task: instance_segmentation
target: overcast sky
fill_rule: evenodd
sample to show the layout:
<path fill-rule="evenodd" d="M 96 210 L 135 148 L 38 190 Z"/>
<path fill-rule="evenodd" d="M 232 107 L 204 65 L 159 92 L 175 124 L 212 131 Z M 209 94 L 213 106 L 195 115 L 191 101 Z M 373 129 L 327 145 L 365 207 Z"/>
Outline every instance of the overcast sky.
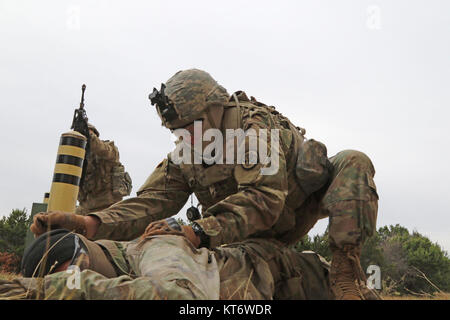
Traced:
<path fill-rule="evenodd" d="M 114 140 L 120 151 L 121 159 L 132 178 L 134 194 L 154 168 L 173 148 L 169 131 L 163 128 L 147 97 L 154 86 L 158 87 L 177 71 L 194 67 L 207 71 L 230 92 L 243 90 L 261 101 L 274 106 L 297 125 L 307 129 L 307 137 L 325 142 L 330 156 L 344 149 L 356 149 L 364 152 L 374 161 L 379 197 L 378 227 L 397 223 L 426 235 L 449 251 L 450 199 L 449 189 L 450 161 L 448 122 L 450 102 L 450 1 L 376 0 L 330 1 L 109 1 L 34 1 L 0 0 L 0 134 L 2 149 L 0 160 L 0 215 L 6 215 L 14 208 L 31 208 L 32 202 L 41 202 L 44 192 L 49 192 L 60 134 L 69 130 L 74 109 L 79 104 L 81 84 L 86 83 L 86 107 L 89 118 L 101 132 L 101 138 Z M 310 234 L 323 233 L 328 220 L 321 220 Z"/>

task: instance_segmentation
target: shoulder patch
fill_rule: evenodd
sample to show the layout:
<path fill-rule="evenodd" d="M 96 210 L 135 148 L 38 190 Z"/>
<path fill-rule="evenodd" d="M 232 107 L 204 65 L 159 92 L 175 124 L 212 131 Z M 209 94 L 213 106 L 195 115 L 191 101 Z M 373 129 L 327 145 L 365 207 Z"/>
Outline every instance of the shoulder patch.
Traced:
<path fill-rule="evenodd" d="M 234 177 L 238 185 L 245 185 L 254 184 L 258 179 L 261 175 L 260 173 L 260 169 L 261 165 L 257 164 L 258 165 L 254 165 L 251 169 L 246 169 L 241 165 L 237 165 L 234 170 Z"/>
<path fill-rule="evenodd" d="M 234 171 L 234 177 L 236 181 L 239 185 L 251 184 L 256 182 L 260 174 L 261 163 L 258 162 L 258 155 L 256 151 L 248 151 L 245 155 L 245 159 L 244 163 L 236 165 Z"/>

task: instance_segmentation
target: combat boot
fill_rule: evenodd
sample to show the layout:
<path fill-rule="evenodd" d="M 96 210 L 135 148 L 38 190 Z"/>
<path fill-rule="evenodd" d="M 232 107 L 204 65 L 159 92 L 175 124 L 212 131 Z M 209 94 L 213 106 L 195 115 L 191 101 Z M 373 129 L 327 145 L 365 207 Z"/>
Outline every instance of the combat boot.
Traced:
<path fill-rule="evenodd" d="M 337 300 L 364 300 L 365 298 L 360 289 L 360 283 L 365 280 L 365 276 L 360 265 L 360 260 L 359 260 L 361 249 L 353 245 L 345 245 L 344 248 L 337 248 L 333 249 L 333 253 L 330 272 L 330 287 Z"/>

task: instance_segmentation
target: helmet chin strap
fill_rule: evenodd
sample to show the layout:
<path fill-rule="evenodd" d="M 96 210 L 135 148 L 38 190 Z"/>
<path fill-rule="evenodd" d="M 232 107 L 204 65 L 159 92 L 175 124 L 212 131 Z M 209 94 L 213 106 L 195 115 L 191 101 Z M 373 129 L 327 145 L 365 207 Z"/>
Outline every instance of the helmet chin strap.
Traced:
<path fill-rule="evenodd" d="M 211 107 L 207 110 L 206 115 L 208 119 L 208 120 L 213 127 L 213 128 L 220 129 L 221 129 L 221 122 L 223 115 L 223 107 Z M 214 117 L 212 113 L 212 111 L 217 108 L 217 109 L 220 108 L 220 112 L 215 112 L 214 114 L 218 116 Z"/>

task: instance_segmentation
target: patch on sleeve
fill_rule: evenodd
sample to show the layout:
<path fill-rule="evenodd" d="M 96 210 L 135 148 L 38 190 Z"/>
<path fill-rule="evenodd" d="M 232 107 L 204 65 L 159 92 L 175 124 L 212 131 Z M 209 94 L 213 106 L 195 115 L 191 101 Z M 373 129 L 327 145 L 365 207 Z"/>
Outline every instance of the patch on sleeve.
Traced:
<path fill-rule="evenodd" d="M 258 178 L 261 174 L 260 172 L 261 167 L 261 163 L 258 162 L 258 155 L 256 151 L 250 151 L 245 154 L 245 160 L 243 164 L 238 164 L 235 168 L 234 173 L 234 177 L 236 181 L 239 185 L 243 185 L 255 183 Z"/>

